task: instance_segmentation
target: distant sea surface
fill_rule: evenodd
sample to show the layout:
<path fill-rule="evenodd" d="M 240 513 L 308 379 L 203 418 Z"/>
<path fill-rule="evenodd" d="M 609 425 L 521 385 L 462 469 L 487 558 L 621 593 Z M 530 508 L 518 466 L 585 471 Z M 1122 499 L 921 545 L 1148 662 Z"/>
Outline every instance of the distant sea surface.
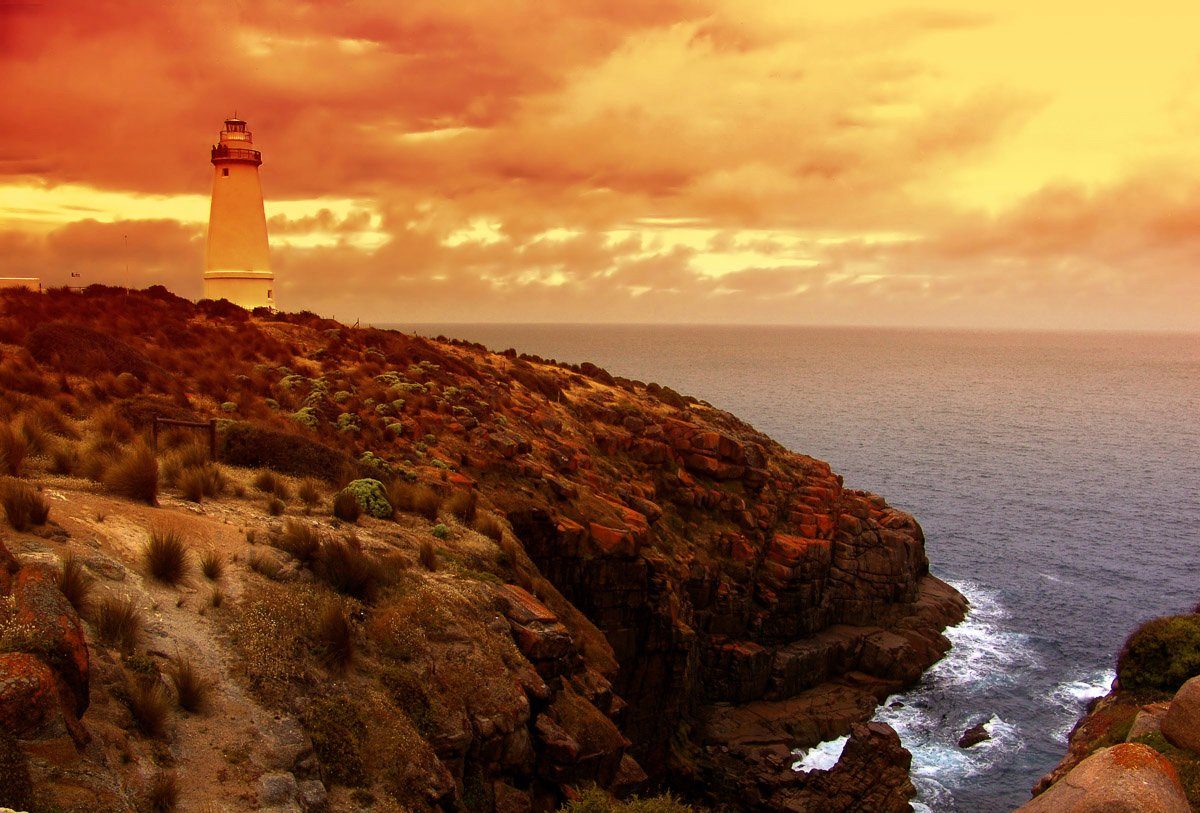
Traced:
<path fill-rule="evenodd" d="M 664 384 L 730 411 L 790 448 L 830 462 L 851 487 L 870 489 L 915 515 L 924 526 L 933 572 L 957 586 L 974 604 L 967 621 L 949 633 L 955 648 L 916 687 L 880 710 L 879 718 L 894 725 L 913 754 L 919 809 L 950 813 L 1009 811 L 1028 799 L 1031 785 L 1064 755 L 1066 736 L 1088 699 L 1107 692 L 1120 644 L 1139 622 L 1160 614 L 1189 611 L 1200 599 L 1200 337 L 1192 335 L 1095 334 L 751 327 L 520 325 L 396 325 L 421 335 L 445 335 L 571 362 L 591 361 L 618 375 Z M 967 751 L 955 745 L 964 729 L 984 721 L 994 739 Z M 805 756 L 810 765 L 834 758 L 839 743 L 829 743 Z"/>

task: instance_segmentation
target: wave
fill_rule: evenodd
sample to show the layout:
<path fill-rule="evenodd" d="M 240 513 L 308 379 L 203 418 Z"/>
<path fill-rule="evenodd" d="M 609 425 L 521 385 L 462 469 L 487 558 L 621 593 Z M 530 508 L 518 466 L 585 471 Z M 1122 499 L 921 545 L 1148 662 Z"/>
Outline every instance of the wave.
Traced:
<path fill-rule="evenodd" d="M 1102 669 L 1082 678 L 1059 683 L 1047 695 L 1049 701 L 1058 707 L 1062 722 L 1054 731 L 1054 738 L 1061 743 L 1067 743 L 1072 729 L 1089 702 L 1093 699 L 1108 693 L 1117 674 L 1111 669 Z"/>

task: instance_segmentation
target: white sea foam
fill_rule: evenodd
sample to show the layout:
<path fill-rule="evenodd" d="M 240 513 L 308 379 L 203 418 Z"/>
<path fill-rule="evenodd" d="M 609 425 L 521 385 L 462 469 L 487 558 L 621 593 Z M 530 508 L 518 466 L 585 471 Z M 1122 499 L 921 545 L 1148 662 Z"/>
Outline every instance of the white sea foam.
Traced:
<path fill-rule="evenodd" d="M 820 743 L 804 752 L 799 748 L 794 753 L 801 757 L 793 766 L 793 770 L 807 773 L 813 770 L 830 770 L 840 758 L 849 736 L 843 736 L 838 738 Z"/>
<path fill-rule="evenodd" d="M 1105 669 L 1084 678 L 1060 683 L 1049 693 L 1049 699 L 1062 710 L 1062 724 L 1055 729 L 1054 736 L 1059 742 L 1067 743 L 1070 733 L 1080 715 L 1090 700 L 1108 693 L 1116 676 L 1112 669 Z"/>

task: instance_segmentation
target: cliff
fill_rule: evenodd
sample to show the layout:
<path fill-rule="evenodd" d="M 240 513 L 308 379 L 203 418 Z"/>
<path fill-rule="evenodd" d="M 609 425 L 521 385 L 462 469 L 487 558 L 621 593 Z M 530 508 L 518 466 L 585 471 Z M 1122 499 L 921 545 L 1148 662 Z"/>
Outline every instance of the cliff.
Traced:
<path fill-rule="evenodd" d="M 776 810 L 905 810 L 908 755 L 886 726 L 863 726 L 882 697 L 914 680 L 949 647 L 940 630 L 962 618 L 966 601 L 929 573 L 919 524 L 877 496 L 847 488 L 825 463 L 788 451 L 727 413 L 659 386 L 617 378 L 592 365 L 567 365 L 465 343 L 348 327 L 308 314 L 251 314 L 223 303 L 190 303 L 159 289 L 132 293 L 93 287 L 84 292 L 8 293 L 0 301 L 0 452 L 7 474 L 4 503 L 26 519 L 11 523 L 0 626 L 0 712 L 17 741 L 0 743 L 0 763 L 29 779 L 39 805 L 121 810 L 174 790 L 184 806 L 219 799 L 231 809 L 554 809 L 591 784 L 618 796 L 669 789 L 700 805 Z M 830 772 L 793 773 L 791 752 L 846 733 L 853 736 L 841 763 Z M 156 452 L 146 448 L 154 416 L 186 421 L 218 420 L 219 464 L 206 461 L 206 433 L 178 427 L 162 431 Z M 180 573 L 158 572 L 172 557 L 168 536 L 181 546 Z M 175 705 L 147 723 L 147 706 Z M 185 703 L 199 680 L 203 704 Z M 50 625 L 31 635 L 24 618 Z"/>
<path fill-rule="evenodd" d="M 1019 809 L 1025 813 L 1051 813 L 1059 810 L 1181 813 L 1200 810 L 1200 606 L 1197 613 L 1153 619 L 1140 626 L 1128 639 L 1117 661 L 1117 677 L 1109 694 L 1093 700 L 1069 736 L 1068 754 L 1033 789 L 1034 799 Z"/>

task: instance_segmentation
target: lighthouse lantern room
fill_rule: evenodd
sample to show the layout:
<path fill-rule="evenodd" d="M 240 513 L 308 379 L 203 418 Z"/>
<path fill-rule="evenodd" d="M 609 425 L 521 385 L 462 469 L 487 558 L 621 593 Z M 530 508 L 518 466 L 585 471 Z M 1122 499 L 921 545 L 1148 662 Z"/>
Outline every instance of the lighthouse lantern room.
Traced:
<path fill-rule="evenodd" d="M 267 230 L 258 168 L 262 164 L 260 151 L 253 147 L 252 136 L 244 120 L 233 118 L 226 120 L 218 142 L 210 151 L 214 173 L 204 275 L 204 299 L 224 299 L 247 309 L 262 307 L 274 309 L 274 276 L 270 268 Z"/>

